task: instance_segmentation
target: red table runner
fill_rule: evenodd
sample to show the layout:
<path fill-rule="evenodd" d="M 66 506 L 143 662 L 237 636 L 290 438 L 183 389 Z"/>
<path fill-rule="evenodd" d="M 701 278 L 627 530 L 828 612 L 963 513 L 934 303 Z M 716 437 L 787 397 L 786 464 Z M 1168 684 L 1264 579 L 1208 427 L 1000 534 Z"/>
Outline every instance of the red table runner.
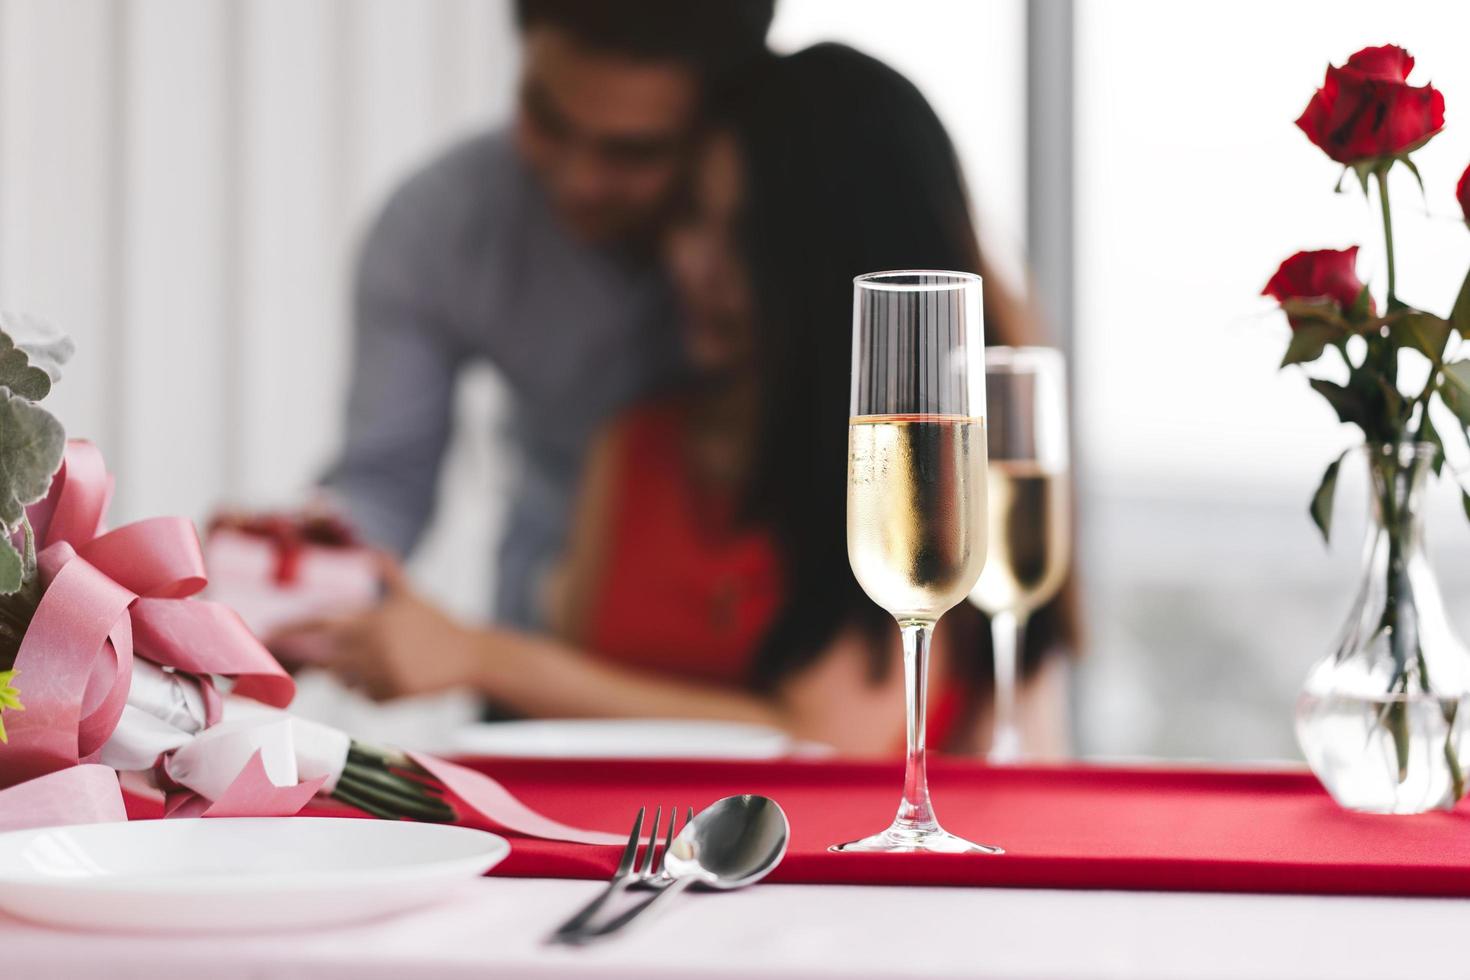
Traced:
<path fill-rule="evenodd" d="M 966 761 L 933 759 L 929 776 L 937 813 L 947 830 L 1008 849 L 1005 856 L 830 854 L 826 845 L 870 834 L 888 823 L 896 808 L 901 780 L 901 762 L 782 761 L 778 762 L 570 761 L 477 759 L 460 761 L 493 775 L 534 809 L 569 823 L 627 834 L 639 806 L 703 807 L 720 797 L 740 793 L 768 794 L 784 807 L 792 826 L 791 850 L 769 880 L 806 883 L 995 886 L 1447 896 L 1470 896 L 1470 811 L 1385 818 L 1344 812 L 1305 772 L 1194 771 L 1087 767 L 992 768 Z M 511 855 L 493 874 L 602 879 L 614 870 L 620 850 L 515 838 Z"/>

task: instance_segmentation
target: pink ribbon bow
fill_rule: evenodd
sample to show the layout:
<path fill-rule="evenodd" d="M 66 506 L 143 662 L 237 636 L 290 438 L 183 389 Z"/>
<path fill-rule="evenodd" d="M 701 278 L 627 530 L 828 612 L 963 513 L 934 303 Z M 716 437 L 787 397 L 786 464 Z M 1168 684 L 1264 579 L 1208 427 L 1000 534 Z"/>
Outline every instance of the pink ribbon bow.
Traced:
<path fill-rule="evenodd" d="M 15 666 L 25 710 L 5 716 L 10 742 L 0 746 L 0 830 L 60 823 L 101 822 L 126 818 L 115 771 L 94 763 L 118 726 L 128 699 L 135 655 L 199 678 L 206 700 L 206 729 L 192 745 L 158 760 L 158 774 L 169 787 L 166 813 L 193 816 L 284 816 L 298 813 L 327 781 L 325 774 L 280 787 L 268 775 L 263 749 L 282 734 L 283 721 L 217 726 L 223 706 L 209 679 L 214 675 L 234 677 L 233 692 L 277 708 L 287 707 L 296 692 L 294 682 L 228 606 L 192 597 L 206 585 L 204 559 L 191 522 L 181 518 L 153 518 L 105 532 L 103 523 L 113 484 L 97 448 L 86 441 L 72 440 L 46 499 L 27 510 L 40 550 L 38 557 L 44 592 L 20 646 Z M 621 844 L 621 836 L 564 825 L 527 807 L 491 777 L 431 756 L 414 753 L 412 759 L 441 783 L 468 815 L 522 834 L 590 844 Z M 212 777 L 208 799 L 174 781 L 170 764 L 193 749 L 194 763 Z"/>
<path fill-rule="evenodd" d="M 15 664 L 25 710 L 7 716 L 10 744 L 0 747 L 0 789 L 93 761 L 116 728 L 126 705 L 135 653 L 162 666 L 200 676 L 222 675 L 236 678 L 234 692 L 283 708 L 294 698 L 295 683 L 230 608 L 192 597 L 206 585 L 204 559 L 191 521 L 173 517 L 147 519 L 105 532 L 103 519 L 114 486 L 98 449 L 89 442 L 72 440 L 46 499 L 27 509 L 36 537 L 44 592 L 20 647 Z M 255 767 L 247 767 L 237 779 L 252 780 L 254 795 L 275 791 L 274 810 L 294 814 L 312 794 L 301 787 L 259 787 Z M 211 723 L 218 718 L 220 702 L 207 683 Z"/>

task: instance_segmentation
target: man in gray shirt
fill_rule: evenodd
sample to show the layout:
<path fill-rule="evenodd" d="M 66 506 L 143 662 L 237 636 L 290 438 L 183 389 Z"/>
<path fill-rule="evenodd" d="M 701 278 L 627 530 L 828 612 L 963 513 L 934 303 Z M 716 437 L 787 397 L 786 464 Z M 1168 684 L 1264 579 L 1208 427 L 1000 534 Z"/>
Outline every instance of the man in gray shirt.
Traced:
<path fill-rule="evenodd" d="M 775 0 L 516 0 L 524 51 L 519 105 L 514 125 L 461 143 L 414 175 L 393 195 L 366 239 L 356 287 L 356 346 L 345 448 L 325 482 L 366 537 L 402 555 L 412 549 L 432 512 L 441 461 L 451 431 L 454 381 L 461 367 L 480 358 L 501 373 L 513 398 L 510 432 L 523 460 L 499 553 L 496 619 L 520 627 L 540 626 L 540 581 L 561 548 L 588 438 L 619 408 L 679 375 L 672 300 L 657 262 L 657 235 L 679 192 L 705 89 L 712 79 L 761 54 Z"/>

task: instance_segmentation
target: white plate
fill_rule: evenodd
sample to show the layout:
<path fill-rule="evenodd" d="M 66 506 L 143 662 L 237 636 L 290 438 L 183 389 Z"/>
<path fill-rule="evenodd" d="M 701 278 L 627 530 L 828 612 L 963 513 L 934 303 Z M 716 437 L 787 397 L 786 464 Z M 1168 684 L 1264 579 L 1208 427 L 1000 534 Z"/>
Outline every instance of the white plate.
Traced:
<path fill-rule="evenodd" d="M 363 819 L 302 817 L 173 819 L 44 828 L 0 834 L 0 908 L 28 920 L 66 927 L 134 932 L 249 931 L 329 925 L 386 915 L 433 902 L 454 885 L 482 874 L 509 854 L 509 842 L 492 834 L 454 826 Z"/>
<path fill-rule="evenodd" d="M 579 719 L 494 722 L 469 726 L 454 732 L 449 749 L 455 754 L 538 758 L 637 759 L 671 758 L 688 759 L 772 759 L 788 754 L 793 746 L 790 737 L 778 730 L 751 724 L 694 720 Z"/>

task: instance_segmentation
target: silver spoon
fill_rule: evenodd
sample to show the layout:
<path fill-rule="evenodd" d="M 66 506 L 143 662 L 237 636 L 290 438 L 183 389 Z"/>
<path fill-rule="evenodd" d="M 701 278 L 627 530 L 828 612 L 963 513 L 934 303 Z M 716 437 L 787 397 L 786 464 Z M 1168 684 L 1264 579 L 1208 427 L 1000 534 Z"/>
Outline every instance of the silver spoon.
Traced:
<path fill-rule="evenodd" d="M 673 879 L 654 896 L 586 935 L 585 939 L 598 939 L 620 931 L 635 919 L 653 914 L 675 895 L 694 884 L 714 890 L 732 890 L 754 884 L 770 873 L 785 856 L 790 834 L 789 823 L 780 806 L 772 799 L 754 794 L 722 798 L 695 816 L 675 839 L 665 855 L 664 869 Z"/>

